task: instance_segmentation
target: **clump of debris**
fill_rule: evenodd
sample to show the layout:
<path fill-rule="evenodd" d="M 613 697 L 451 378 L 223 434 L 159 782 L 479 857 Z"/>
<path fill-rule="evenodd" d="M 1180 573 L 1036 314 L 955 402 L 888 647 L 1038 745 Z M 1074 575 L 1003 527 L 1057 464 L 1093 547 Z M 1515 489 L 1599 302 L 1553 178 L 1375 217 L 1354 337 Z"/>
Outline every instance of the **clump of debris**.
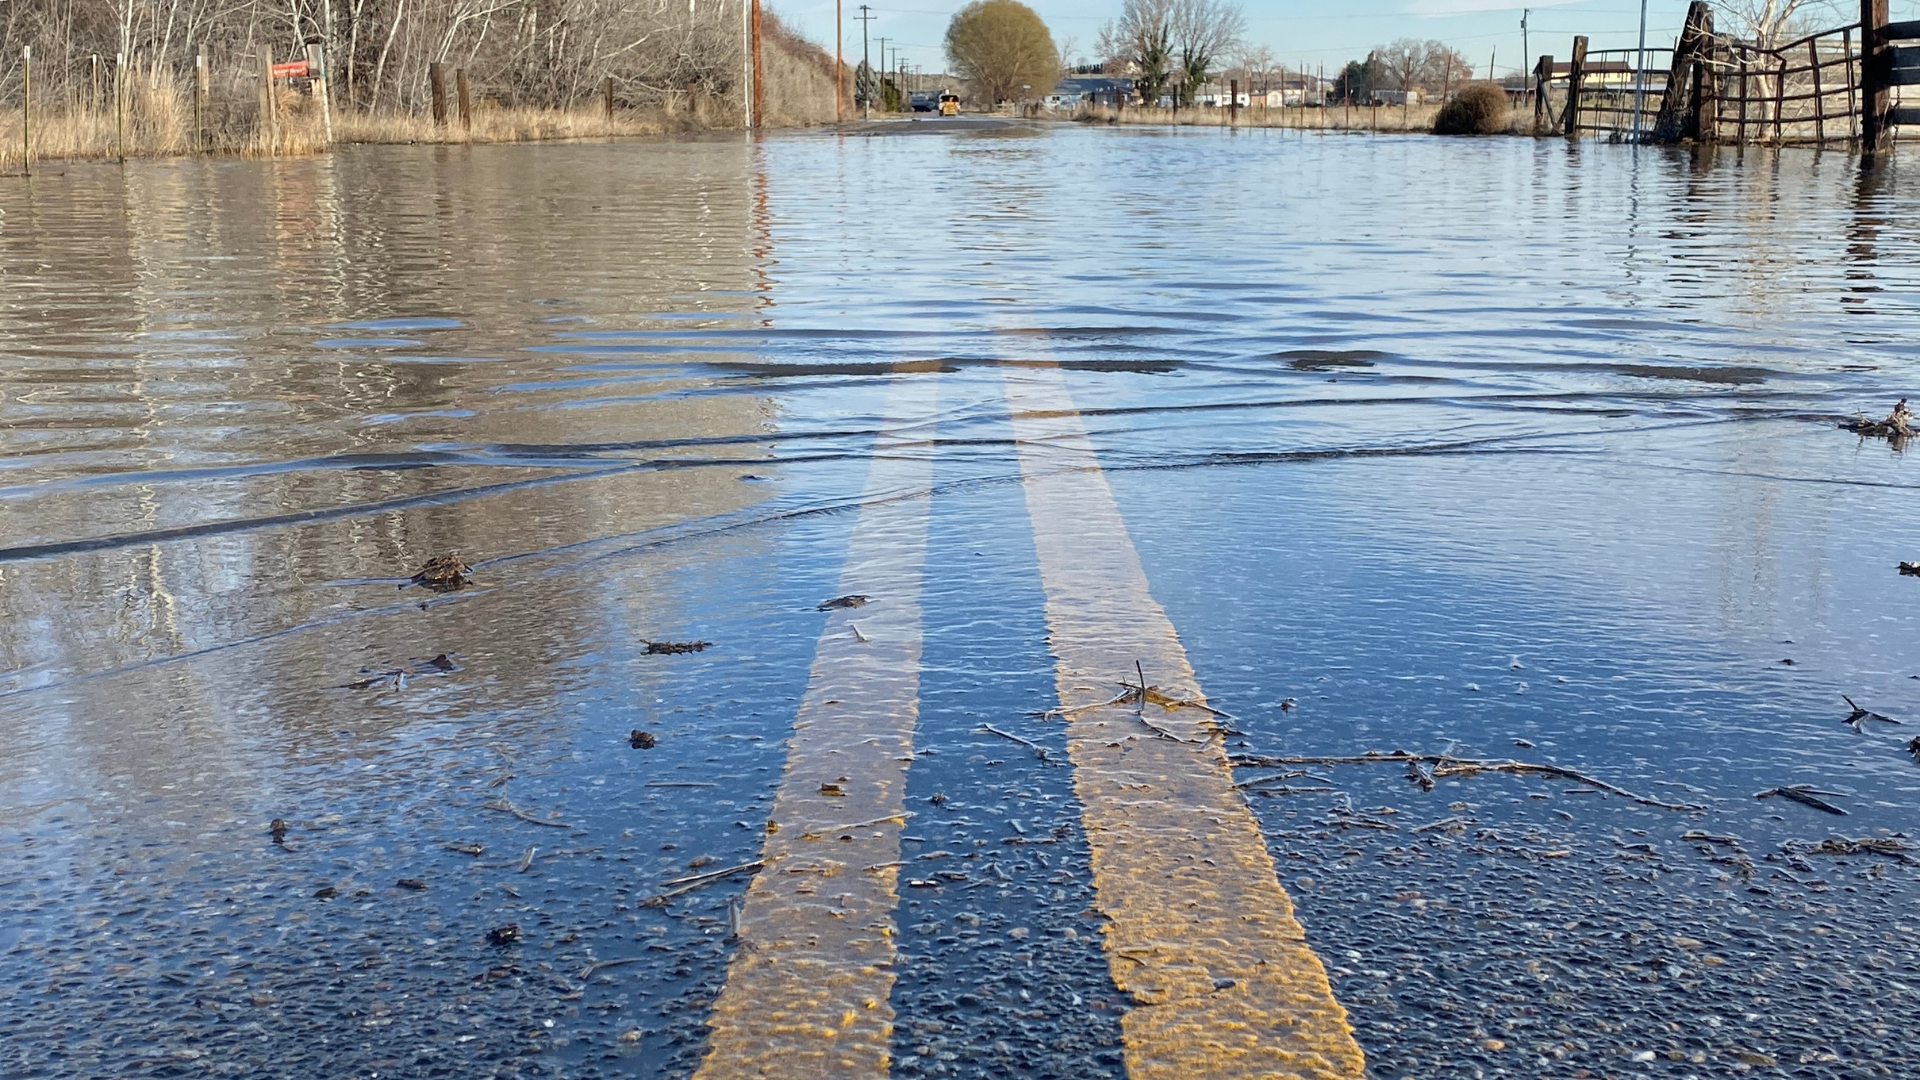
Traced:
<path fill-rule="evenodd" d="M 712 646 L 712 642 L 701 640 L 681 642 L 646 640 L 646 653 L 650 655 L 675 655 L 702 651 Z"/>
<path fill-rule="evenodd" d="M 1906 400 L 1903 396 L 1884 419 L 1874 420 L 1859 412 L 1854 418 L 1841 424 L 1842 428 L 1865 437 L 1884 438 L 1894 442 L 1902 442 L 1915 434 L 1912 424 L 1913 418 Z"/>
<path fill-rule="evenodd" d="M 457 591 L 471 582 L 471 569 L 454 551 L 429 559 L 411 578 L 407 584 L 420 585 L 437 592 Z"/>

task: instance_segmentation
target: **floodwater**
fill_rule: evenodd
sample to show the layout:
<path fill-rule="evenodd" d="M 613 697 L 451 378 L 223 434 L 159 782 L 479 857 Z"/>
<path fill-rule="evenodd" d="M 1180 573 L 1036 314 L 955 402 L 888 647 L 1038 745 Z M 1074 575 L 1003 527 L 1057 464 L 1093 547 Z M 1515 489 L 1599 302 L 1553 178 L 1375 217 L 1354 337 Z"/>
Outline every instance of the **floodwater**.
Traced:
<path fill-rule="evenodd" d="M 1557 142 L 1067 128 L 933 136 L 346 150 L 321 160 L 77 165 L 0 186 L 0 1014 L 0 1076 L 683 1077 L 723 1050 L 709 1022 L 741 955 L 752 867 L 650 903 L 671 881 L 760 859 L 814 664 L 856 611 L 824 611 L 870 511 L 912 506 L 923 523 L 915 709 L 897 782 L 899 871 L 883 1068 L 902 1076 L 1120 1077 L 1154 1059 L 1130 1032 L 1087 828 L 1085 760 L 1068 761 L 1036 536 L 1074 528 L 1027 501 L 1009 393 L 1059 373 L 1144 572 L 1251 782 L 1253 757 L 1410 752 L 1559 764 L 1680 811 L 1548 775 L 1442 773 L 1428 792 L 1397 763 L 1299 766 L 1307 775 L 1240 788 L 1373 1077 L 1898 1076 L 1920 1071 L 1907 1027 L 1920 977 L 1920 805 L 1920 585 L 1894 568 L 1920 555 L 1920 457 L 1836 428 L 1909 393 L 1920 348 L 1920 173 L 1807 151 L 1701 156 Z M 474 567 L 466 590 L 404 587 L 415 568 L 451 550 Z M 1845 816 L 1757 791 L 1808 783 Z M 1847 698 L 1906 724 L 1848 724 Z M 1881 842 L 1884 852 L 1810 850 L 1832 837 Z"/>

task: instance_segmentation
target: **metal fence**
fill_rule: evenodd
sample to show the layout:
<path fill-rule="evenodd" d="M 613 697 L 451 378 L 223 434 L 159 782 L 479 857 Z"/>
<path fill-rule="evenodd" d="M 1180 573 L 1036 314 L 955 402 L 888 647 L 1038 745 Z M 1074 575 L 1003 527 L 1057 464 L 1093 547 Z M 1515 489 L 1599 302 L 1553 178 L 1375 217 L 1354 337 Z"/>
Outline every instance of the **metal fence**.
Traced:
<path fill-rule="evenodd" d="M 1860 83 L 1861 59 L 1858 24 L 1823 31 L 1771 48 L 1720 37 L 1706 59 L 1715 75 L 1715 92 L 1712 113 L 1717 140 L 1740 143 L 1809 144 L 1857 140 L 1860 135 Z"/>

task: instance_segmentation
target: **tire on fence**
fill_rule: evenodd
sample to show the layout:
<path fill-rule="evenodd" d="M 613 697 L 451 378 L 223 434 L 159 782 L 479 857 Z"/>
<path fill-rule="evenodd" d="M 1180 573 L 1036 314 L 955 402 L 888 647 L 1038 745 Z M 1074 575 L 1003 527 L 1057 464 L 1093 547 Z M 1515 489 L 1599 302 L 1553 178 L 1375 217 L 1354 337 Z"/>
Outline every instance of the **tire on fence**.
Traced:
<path fill-rule="evenodd" d="M 1491 83 L 1474 83 L 1462 89 L 1439 110 L 1434 123 L 1434 133 L 1442 135 L 1488 135 L 1504 133 L 1508 128 L 1510 108 L 1505 90 Z"/>

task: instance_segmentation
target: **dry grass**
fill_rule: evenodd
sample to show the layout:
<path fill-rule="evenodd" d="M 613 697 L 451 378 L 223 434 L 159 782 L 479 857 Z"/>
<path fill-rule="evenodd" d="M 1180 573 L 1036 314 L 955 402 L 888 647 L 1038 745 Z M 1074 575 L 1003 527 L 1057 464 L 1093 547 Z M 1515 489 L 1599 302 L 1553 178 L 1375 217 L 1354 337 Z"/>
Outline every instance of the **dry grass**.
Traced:
<path fill-rule="evenodd" d="M 191 90 L 166 80 L 150 83 L 138 80 L 129 83 L 123 121 L 112 108 L 34 109 L 31 118 L 33 162 L 107 160 L 118 158 L 177 156 L 199 150 L 237 156 L 299 156 L 318 152 L 325 147 L 324 127 L 316 104 L 307 96 L 284 90 L 277 99 L 277 121 L 271 136 L 260 127 L 257 98 L 243 103 L 215 97 L 208 102 L 196 128 Z M 14 111 L 6 128 L 11 137 L 0 143 L 0 172 L 16 174 L 21 170 L 23 146 L 19 112 Z"/>
<path fill-rule="evenodd" d="M 485 105 L 474 108 L 470 130 L 454 115 L 446 125 L 436 124 L 430 116 L 398 112 L 335 114 L 334 131 L 336 141 L 348 143 L 499 143 L 658 135 L 673 127 L 663 115 L 616 111 L 610 120 L 603 108 L 586 107 L 567 110 L 528 108 L 502 108 Z"/>
<path fill-rule="evenodd" d="M 1256 106 L 1241 108 L 1232 126 L 1239 128 L 1279 128 L 1328 131 L 1370 131 L 1404 133 L 1432 133 L 1440 106 L 1427 104 L 1407 107 L 1384 105 L 1374 109 L 1341 106 L 1272 109 Z M 1106 106 L 1080 108 L 1072 117 L 1085 122 L 1220 127 L 1229 127 L 1229 110 L 1212 108 L 1172 110 L 1164 109 L 1130 108 L 1118 111 Z M 1510 135 L 1533 135 L 1533 119 L 1530 110 L 1511 110 L 1504 131 Z"/>
<path fill-rule="evenodd" d="M 830 53 L 795 34 L 777 19 L 770 17 L 763 21 L 763 74 L 765 82 L 766 122 L 771 127 L 808 126 L 832 122 L 836 119 L 834 61 Z M 845 91 L 851 95 L 853 79 L 850 73 L 843 79 Z"/>
<path fill-rule="evenodd" d="M 244 90 L 212 93 L 196 130 L 191 84 L 161 80 L 129 80 L 123 148 L 114 108 L 35 108 L 32 117 L 32 151 L 34 162 L 173 156 L 199 151 L 236 156 L 302 156 L 324 151 L 328 138 L 318 102 L 305 93 L 281 87 L 271 138 L 261 123 L 258 93 Z M 387 110 L 372 112 L 335 110 L 331 119 L 335 143 L 501 143 L 617 137 L 642 137 L 739 127 L 742 102 L 684 93 L 669 96 L 661 108 L 617 109 L 610 119 L 599 99 L 570 108 L 512 107 L 485 98 L 474 102 L 470 126 L 461 122 L 455 102 L 449 102 L 449 122 L 441 126 L 427 114 Z M 831 122 L 835 119 L 832 58 L 768 19 L 763 59 L 768 127 L 789 127 Z M 22 159 L 21 116 L 17 110 L 0 116 L 0 173 L 19 174 Z"/>
<path fill-rule="evenodd" d="M 1373 109 L 1346 106 L 1271 108 L 1257 105 L 1241 108 L 1231 126 L 1246 128 L 1286 128 L 1312 130 L 1430 131 L 1438 108 L 1429 104 L 1409 107 L 1383 106 Z M 1211 107 L 1174 110 L 1135 107 L 1117 111 L 1106 105 L 1080 109 L 1075 118 L 1095 122 L 1163 125 L 1228 127 L 1231 110 Z"/>

